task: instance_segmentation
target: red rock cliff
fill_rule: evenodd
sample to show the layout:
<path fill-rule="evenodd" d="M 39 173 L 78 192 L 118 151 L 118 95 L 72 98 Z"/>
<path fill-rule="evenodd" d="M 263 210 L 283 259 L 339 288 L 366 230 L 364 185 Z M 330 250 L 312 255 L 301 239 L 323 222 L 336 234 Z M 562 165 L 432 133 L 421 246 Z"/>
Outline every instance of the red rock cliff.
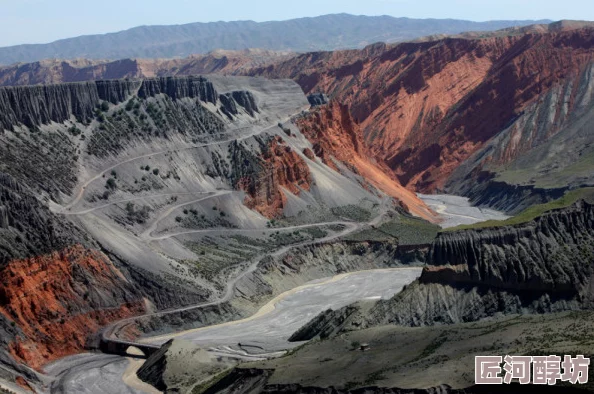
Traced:
<path fill-rule="evenodd" d="M 81 246 L 75 246 L 62 251 L 23 260 L 12 261 L 0 270 L 0 313 L 15 323 L 22 333 L 20 337 L 10 345 L 10 351 L 15 358 L 34 368 L 39 368 L 44 364 L 61 357 L 82 351 L 89 334 L 95 333 L 100 327 L 118 319 L 142 313 L 145 307 L 142 297 L 136 294 L 132 286 L 109 260 L 106 256 L 99 252 L 85 249 Z"/>
<path fill-rule="evenodd" d="M 288 146 L 284 145 L 281 137 L 273 138 L 269 145 L 263 152 L 260 158 L 260 168 L 257 173 L 240 179 L 238 188 L 245 191 L 247 195 L 245 201 L 246 206 L 257 211 L 266 217 L 271 218 L 280 217 L 287 200 L 282 188 L 284 188 L 297 196 L 302 190 L 310 190 L 311 176 L 308 166 L 301 157 Z"/>
<path fill-rule="evenodd" d="M 437 220 L 435 214 L 413 193 L 401 186 L 399 182 L 389 169 L 381 166 L 370 158 L 362 140 L 362 132 L 359 126 L 352 117 L 346 105 L 340 104 L 335 100 L 326 106 L 316 108 L 309 115 L 298 120 L 297 125 L 308 140 L 312 143 L 315 154 L 327 165 L 337 170 L 334 159 L 338 160 L 355 172 L 359 174 L 376 188 L 397 199 L 412 213 L 433 222 Z"/>
<path fill-rule="evenodd" d="M 251 74 L 295 79 L 307 93 L 321 91 L 348 105 L 353 115 L 363 129 L 365 143 L 374 157 L 388 165 L 404 186 L 426 192 L 441 188 L 449 174 L 464 160 L 479 149 L 551 88 L 573 78 L 594 61 L 594 28 L 566 29 L 562 27 L 541 33 L 506 35 L 477 39 L 454 38 L 418 43 L 406 43 L 393 46 L 377 44 L 361 50 L 309 53 L 269 67 L 252 70 Z"/>

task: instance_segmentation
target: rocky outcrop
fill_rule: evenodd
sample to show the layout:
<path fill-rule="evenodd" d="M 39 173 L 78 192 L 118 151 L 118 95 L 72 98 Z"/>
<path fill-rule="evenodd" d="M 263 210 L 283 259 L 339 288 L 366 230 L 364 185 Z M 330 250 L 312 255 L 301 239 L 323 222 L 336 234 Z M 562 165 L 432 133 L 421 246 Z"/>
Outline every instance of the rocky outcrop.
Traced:
<path fill-rule="evenodd" d="M 124 81 L 100 81 L 92 82 L 41 86 L 0 88 L 0 126 L 4 129 L 13 130 L 14 126 L 21 124 L 31 128 L 52 122 L 61 123 L 74 116 L 82 122 L 88 122 L 93 116 L 95 108 L 101 101 L 108 101 L 114 103 L 120 102 L 130 95 L 134 86 L 134 82 Z"/>
<path fill-rule="evenodd" d="M 356 304 L 334 311 L 327 311 L 318 316 L 294 335 L 296 339 L 333 335 L 339 332 L 386 324 L 418 326 L 474 321 L 500 314 L 527 313 L 544 313 L 594 308 L 594 300 L 590 291 L 594 277 L 594 206 L 583 200 L 570 207 L 549 212 L 532 221 L 521 225 L 441 233 L 432 245 L 427 258 L 428 264 L 419 279 L 389 300 L 380 300 L 373 306 Z"/>
<path fill-rule="evenodd" d="M 459 286 L 482 286 L 497 290 L 543 293 L 549 293 L 558 297 L 567 296 L 573 297 L 583 292 L 590 279 L 591 265 L 594 260 L 594 206 L 582 200 L 571 207 L 546 213 L 528 224 L 484 229 L 441 233 L 434 242 L 428 256 L 429 264 L 420 279 L 421 284 L 438 283 Z M 584 303 L 589 300 L 581 299 Z"/>
<path fill-rule="evenodd" d="M 153 97 L 159 94 L 164 94 L 175 100 L 183 98 L 196 98 L 204 102 L 217 103 L 218 95 L 212 83 L 203 77 L 190 77 L 177 78 L 173 77 L 164 77 L 147 79 L 143 80 L 137 95 L 142 98 Z"/>
<path fill-rule="evenodd" d="M 25 258 L 34 255 L 45 254 L 55 250 L 60 250 L 82 239 L 82 232 L 71 223 L 51 213 L 48 208 L 37 199 L 32 192 L 12 177 L 6 174 L 0 173 L 0 268 L 12 260 Z"/>
<path fill-rule="evenodd" d="M 213 384 L 204 391 L 204 394 L 227 393 L 262 393 L 268 380 L 274 371 L 270 370 L 242 368 L 235 368 L 228 374 Z"/>
<path fill-rule="evenodd" d="M 335 101 L 328 106 L 317 109 L 309 115 L 302 118 L 298 119 L 297 124 L 302 132 L 313 145 L 313 149 L 315 154 L 322 159 L 325 164 L 337 170 L 337 165 L 333 162 L 333 158 L 350 166 L 354 169 L 355 158 L 363 154 L 364 150 L 361 131 L 352 118 L 346 105 L 342 105 Z"/>
<path fill-rule="evenodd" d="M 303 190 L 309 190 L 312 181 L 309 168 L 302 158 L 287 145 L 285 145 L 281 137 L 275 137 L 263 149 L 262 154 L 258 159 L 257 169 L 249 172 L 239 178 L 236 186 L 247 193 L 245 205 L 269 218 L 281 217 L 286 201 L 283 188 L 296 195 Z"/>
<path fill-rule="evenodd" d="M 21 260 L 12 260 L 0 270 L 1 283 L 0 290 L 0 313 L 9 321 L 13 322 L 18 333 L 8 347 L 14 357 L 32 367 L 37 368 L 51 360 L 81 351 L 84 347 L 88 337 L 103 325 L 115 320 L 141 313 L 145 308 L 144 300 L 132 285 L 102 253 L 77 246 L 50 254 Z"/>
<path fill-rule="evenodd" d="M 557 85 L 575 81 L 567 97 L 575 97 L 590 91 L 586 85 L 578 86 L 577 82 L 594 59 L 594 28 L 586 27 L 581 29 L 565 28 L 520 34 L 502 34 L 480 39 L 449 38 L 431 41 L 393 45 L 376 44 L 359 51 L 344 51 L 309 53 L 272 66 L 253 70 L 252 74 L 276 77 L 294 78 L 306 92 L 325 92 L 343 104 L 347 104 L 354 117 L 360 124 L 371 155 L 389 166 L 403 185 L 421 191 L 443 189 L 448 177 L 458 165 L 483 147 L 490 140 L 504 130 L 526 111 L 529 118 L 539 110 L 531 104 L 546 100 L 548 92 Z M 561 118 L 565 116 L 562 111 L 551 114 Z M 571 100 L 565 106 L 569 107 L 574 106 Z"/>
<path fill-rule="evenodd" d="M 148 143 L 159 138 L 167 139 L 175 137 L 184 139 L 188 142 L 196 142 L 199 138 L 220 133 L 226 128 L 222 119 L 204 106 L 204 100 L 210 100 L 218 105 L 218 94 L 214 89 L 212 83 L 202 78 L 174 78 L 167 80 L 143 80 L 143 86 L 138 94 L 149 94 L 149 99 L 140 101 L 131 99 L 128 103 L 138 107 L 124 113 L 107 114 L 102 121 L 100 126 L 93 130 L 87 148 L 89 154 L 102 158 L 119 154 L 127 148 L 132 148 L 139 140 Z"/>
<path fill-rule="evenodd" d="M 362 130 L 353 118 L 347 106 L 332 100 L 328 105 L 317 107 L 307 115 L 297 119 L 296 124 L 304 135 L 312 144 L 314 152 L 329 167 L 339 170 L 338 164 L 342 164 L 363 178 L 362 182 L 368 182 L 376 188 L 397 199 L 410 212 L 427 220 L 434 222 L 438 219 L 433 212 L 413 193 L 403 187 L 395 176 L 391 173 L 390 169 L 380 165 L 372 159 L 364 144 Z"/>
<path fill-rule="evenodd" d="M 322 93 L 314 93 L 307 96 L 309 102 L 312 107 L 323 105 L 327 104 L 329 101 L 328 97 L 324 94 Z"/>
<path fill-rule="evenodd" d="M 230 360 L 215 356 L 191 342 L 177 338 L 166 343 L 158 351 L 151 355 L 137 372 L 138 377 L 163 392 L 189 392 L 196 386 L 220 374 L 232 366 L 234 362 Z M 191 365 L 191 371 L 187 368 Z"/>
<path fill-rule="evenodd" d="M 357 304 L 353 304 L 336 310 L 329 309 L 320 313 L 313 319 L 308 322 L 289 337 L 288 342 L 295 342 L 308 341 L 316 338 L 325 339 L 336 333 L 345 329 L 345 323 L 352 318 L 353 314 L 360 312 L 361 307 Z"/>
<path fill-rule="evenodd" d="M 512 214 L 517 214 L 532 206 L 549 202 L 560 198 L 568 191 L 568 187 L 550 188 L 543 188 L 532 185 L 518 185 L 494 180 L 496 173 L 484 173 L 477 176 L 468 176 L 464 182 L 456 181 L 456 185 L 450 184 L 447 189 L 453 193 L 459 195 L 463 195 L 469 198 L 473 205 L 478 206 L 487 207 Z"/>
<path fill-rule="evenodd" d="M 252 93 L 249 91 L 241 90 L 243 91 L 236 91 L 230 92 L 233 98 L 249 115 L 253 117 L 256 112 L 259 112 L 257 106 L 256 101 Z"/>
<path fill-rule="evenodd" d="M 232 92 L 219 95 L 219 99 L 221 102 L 221 111 L 230 118 L 234 115 L 239 115 L 238 105 L 252 117 L 259 111 L 254 97 L 252 93 L 248 91 L 234 91 Z"/>

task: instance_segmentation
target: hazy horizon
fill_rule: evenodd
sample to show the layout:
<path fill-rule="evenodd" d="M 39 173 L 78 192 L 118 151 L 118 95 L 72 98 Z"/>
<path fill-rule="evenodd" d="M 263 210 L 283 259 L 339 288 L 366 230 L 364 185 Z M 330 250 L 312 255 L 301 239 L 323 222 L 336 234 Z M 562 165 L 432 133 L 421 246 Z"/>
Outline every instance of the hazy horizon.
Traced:
<path fill-rule="evenodd" d="M 105 0 L 98 5 L 84 6 L 73 0 L 64 0 L 52 2 L 41 0 L 23 0 L 19 2 L 0 0 L 3 12 L 0 16 L 0 47 L 28 44 L 41 44 L 83 35 L 103 34 L 116 32 L 140 26 L 163 25 L 178 25 L 192 23 L 243 21 L 251 20 L 257 22 L 276 21 L 343 13 L 355 15 L 404 17 L 416 19 L 456 19 L 480 22 L 498 20 L 559 20 L 563 19 L 594 20 L 594 8 L 589 0 L 568 0 L 564 2 L 529 0 L 484 0 L 479 4 L 472 0 L 453 0 L 447 3 L 436 0 L 417 1 L 411 0 L 369 0 L 363 3 L 355 0 L 338 1 L 334 0 L 321 1 L 303 0 L 298 3 L 281 4 L 268 0 L 254 0 L 248 4 L 234 0 L 215 4 L 201 4 L 187 0 L 172 0 L 165 6 L 154 1 L 129 0 L 125 2 L 110 0 Z"/>

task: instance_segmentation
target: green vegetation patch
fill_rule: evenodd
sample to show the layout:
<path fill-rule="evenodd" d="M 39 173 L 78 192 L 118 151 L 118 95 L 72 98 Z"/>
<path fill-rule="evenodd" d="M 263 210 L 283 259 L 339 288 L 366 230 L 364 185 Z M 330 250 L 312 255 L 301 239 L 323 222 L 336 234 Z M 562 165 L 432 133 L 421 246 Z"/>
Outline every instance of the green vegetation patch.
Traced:
<path fill-rule="evenodd" d="M 387 241 L 395 238 L 398 239 L 398 244 L 403 245 L 413 245 L 431 243 L 435 238 L 439 230 L 438 226 L 421 219 L 407 216 L 401 216 L 384 223 L 377 227 L 361 231 L 350 235 L 343 239 L 350 241 Z"/>
<path fill-rule="evenodd" d="M 567 207 L 575 203 L 579 200 L 583 199 L 589 202 L 594 202 L 594 188 L 583 188 L 567 192 L 564 196 L 556 200 L 551 201 L 547 203 L 535 205 L 526 209 L 517 215 L 505 220 L 491 220 L 468 225 L 462 225 L 442 230 L 443 232 L 450 231 L 456 231 L 470 229 L 475 229 L 495 227 L 514 225 L 530 222 L 540 216 L 544 213 L 553 210 Z"/>

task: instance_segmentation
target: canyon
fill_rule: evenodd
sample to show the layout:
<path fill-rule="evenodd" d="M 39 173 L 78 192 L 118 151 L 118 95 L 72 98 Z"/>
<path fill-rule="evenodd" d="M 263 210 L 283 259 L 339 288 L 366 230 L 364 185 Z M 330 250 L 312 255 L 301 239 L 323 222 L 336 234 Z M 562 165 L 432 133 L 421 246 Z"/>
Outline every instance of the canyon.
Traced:
<path fill-rule="evenodd" d="M 52 60 L 3 67 L 0 92 L 0 304 L 0 379 L 13 389 L 46 392 L 91 392 L 109 375 L 110 390 L 125 392 L 269 392 L 480 393 L 469 375 L 452 376 L 451 370 L 471 369 L 471 355 L 489 351 L 594 352 L 587 326 L 591 321 L 593 225 L 591 126 L 594 109 L 594 28 L 591 23 L 563 22 L 479 33 L 433 36 L 398 44 L 377 43 L 358 49 L 296 54 L 264 50 L 222 51 L 182 59 Z M 577 326 L 582 339 L 565 334 Z M 369 352 L 357 348 L 369 343 Z"/>
<path fill-rule="evenodd" d="M 348 106 L 353 117 L 360 125 L 366 147 L 374 158 L 391 169 L 402 185 L 419 192 L 450 191 L 487 203 L 479 194 L 487 189 L 491 181 L 507 182 L 511 189 L 526 186 L 541 188 L 536 178 L 511 179 L 503 174 L 525 170 L 527 175 L 546 174 L 545 164 L 558 171 L 580 165 L 567 157 L 550 159 L 554 153 L 551 146 L 570 139 L 569 135 L 580 135 L 580 143 L 588 138 L 583 128 L 592 112 L 592 83 L 591 79 L 593 30 L 591 25 L 560 22 L 538 29 L 530 29 L 524 34 L 486 34 L 484 38 L 449 38 L 393 45 L 380 44 L 369 46 L 362 50 L 308 53 L 273 65 L 252 70 L 251 74 L 295 79 L 306 93 L 321 92 Z M 588 183 L 583 177 L 578 181 L 560 181 L 556 186 L 560 188 Z M 526 206 L 497 207 L 516 212 Z M 543 162 L 529 167 L 537 155 Z M 585 151 L 579 155 L 585 160 L 589 157 Z"/>
<path fill-rule="evenodd" d="M 216 302 L 240 291 L 244 297 L 206 313 L 208 323 L 244 316 L 283 288 L 327 275 L 328 269 L 305 271 L 287 282 L 285 271 L 271 289 L 266 281 L 246 282 L 242 273 L 249 265 L 255 269 L 266 263 L 265 255 L 281 254 L 296 246 L 329 242 L 368 227 L 388 214 L 394 220 L 409 215 L 404 207 L 415 207 L 417 215 L 436 222 L 439 218 L 414 194 L 405 190 L 383 169 L 364 156 L 357 142 L 361 133 L 343 108 L 331 109 L 320 122 L 325 128 L 335 114 L 344 117 L 333 133 L 334 140 L 348 137 L 355 162 L 342 151 L 331 151 L 324 135 L 312 135 L 308 99 L 294 81 L 258 78 L 212 76 L 206 77 L 162 77 L 154 79 L 98 81 L 53 85 L 0 88 L 2 180 L 2 292 L 3 361 L 3 378 L 15 382 L 22 378 L 37 390 L 51 389 L 53 379 L 43 368 L 57 359 L 97 347 L 96 335 L 110 323 L 164 310 Z M 117 334 L 129 336 L 206 322 L 189 312 L 179 321 L 170 313 L 165 320 L 138 320 L 137 327 Z M 347 248 L 355 259 L 342 269 L 356 270 L 364 265 L 354 245 Z M 363 170 L 376 175 L 368 182 Z M 316 154 L 317 144 L 328 147 Z"/>
<path fill-rule="evenodd" d="M 232 51 L 217 51 L 184 59 L 163 60 L 129 59 L 107 62 L 86 60 L 45 62 L 5 67 L 0 73 L 0 83 L 7 85 L 77 81 L 104 78 L 139 78 L 210 73 L 257 76 L 294 79 L 307 95 L 322 93 L 331 98 L 333 117 L 342 116 L 356 124 L 358 139 L 349 138 L 362 155 L 372 158 L 389 178 L 397 180 L 403 187 L 398 193 L 408 190 L 425 193 L 443 192 L 470 197 L 474 204 L 516 213 L 530 205 L 559 197 L 566 190 L 592 183 L 588 169 L 592 158 L 591 139 L 587 126 L 592 115 L 592 24 L 588 22 L 560 21 L 549 25 L 536 25 L 490 32 L 425 37 L 412 42 L 396 44 L 373 43 L 363 49 L 296 54 L 258 50 Z M 313 123 L 330 119 L 328 109 L 321 109 Z M 354 147 L 344 146 L 345 152 L 339 154 L 336 146 L 333 153 L 345 157 Z M 361 173 L 369 176 L 373 173 L 359 165 Z M 564 145 L 560 154 L 555 148 Z"/>

